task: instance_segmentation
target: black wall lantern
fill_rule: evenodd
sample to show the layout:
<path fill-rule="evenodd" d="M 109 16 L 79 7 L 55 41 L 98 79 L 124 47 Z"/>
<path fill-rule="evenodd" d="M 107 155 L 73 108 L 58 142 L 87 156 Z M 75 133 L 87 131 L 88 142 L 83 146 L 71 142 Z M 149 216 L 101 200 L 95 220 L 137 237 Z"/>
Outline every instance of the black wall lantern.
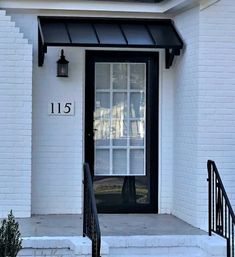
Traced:
<path fill-rule="evenodd" d="M 64 55 L 64 51 L 62 48 L 61 53 L 61 55 L 59 60 L 57 62 L 57 77 L 68 77 L 68 65 L 69 61 L 66 60 Z"/>

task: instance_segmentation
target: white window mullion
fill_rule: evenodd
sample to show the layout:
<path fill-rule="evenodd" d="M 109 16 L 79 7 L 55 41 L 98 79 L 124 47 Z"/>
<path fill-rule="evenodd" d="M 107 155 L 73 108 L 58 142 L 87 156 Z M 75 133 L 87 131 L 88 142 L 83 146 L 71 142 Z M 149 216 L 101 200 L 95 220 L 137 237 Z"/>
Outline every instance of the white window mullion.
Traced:
<path fill-rule="evenodd" d="M 109 174 L 112 175 L 113 173 L 113 147 L 112 149 L 113 143 L 113 137 L 112 122 L 112 118 L 113 114 L 112 116 L 113 106 L 113 77 L 112 79 L 113 73 L 113 64 L 110 64 L 110 142 L 109 146 L 110 150 L 109 152 L 110 154 L 110 163 Z"/>
<path fill-rule="evenodd" d="M 127 124 L 127 175 L 131 174 L 130 173 L 130 64 L 127 64 L 127 112 L 126 116 Z"/>

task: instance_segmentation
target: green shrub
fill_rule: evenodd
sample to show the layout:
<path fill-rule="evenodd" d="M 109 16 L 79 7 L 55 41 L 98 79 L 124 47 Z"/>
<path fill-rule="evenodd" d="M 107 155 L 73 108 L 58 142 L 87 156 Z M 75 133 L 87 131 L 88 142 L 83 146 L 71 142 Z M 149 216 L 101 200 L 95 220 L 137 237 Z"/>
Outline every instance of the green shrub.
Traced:
<path fill-rule="evenodd" d="M 19 226 L 18 222 L 16 222 L 13 214 L 12 209 L 8 215 L 8 218 L 3 220 L 1 223 L 0 232 L 0 257 L 16 257 L 18 253 L 22 248 L 22 240 L 20 237 L 21 235 L 19 231 Z"/>

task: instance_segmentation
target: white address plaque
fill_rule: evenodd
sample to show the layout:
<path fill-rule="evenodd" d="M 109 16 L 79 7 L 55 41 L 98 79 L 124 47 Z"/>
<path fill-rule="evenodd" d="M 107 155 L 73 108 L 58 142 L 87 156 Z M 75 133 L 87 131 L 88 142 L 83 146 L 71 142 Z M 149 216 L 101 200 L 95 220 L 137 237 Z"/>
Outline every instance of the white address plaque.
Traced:
<path fill-rule="evenodd" d="M 48 105 L 48 114 L 51 115 L 58 115 L 73 116 L 75 113 L 74 102 L 50 102 Z"/>

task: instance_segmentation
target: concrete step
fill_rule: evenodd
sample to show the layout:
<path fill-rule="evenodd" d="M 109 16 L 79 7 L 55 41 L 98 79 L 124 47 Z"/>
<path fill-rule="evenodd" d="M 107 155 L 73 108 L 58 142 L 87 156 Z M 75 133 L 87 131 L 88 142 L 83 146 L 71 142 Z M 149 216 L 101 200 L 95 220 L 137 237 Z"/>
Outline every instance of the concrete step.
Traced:
<path fill-rule="evenodd" d="M 189 248 L 185 247 L 185 248 L 178 249 L 170 248 L 156 248 L 149 252 L 149 249 L 145 249 L 143 250 L 147 253 L 141 252 L 140 254 L 138 250 L 134 251 L 130 249 L 126 250 L 126 253 L 119 253 L 119 251 L 116 251 L 114 254 L 111 250 L 111 253 L 107 256 L 110 257 L 184 257 L 188 256 L 193 257 L 210 257 L 206 253 L 199 248 Z"/>
<path fill-rule="evenodd" d="M 103 241 L 109 246 L 109 253 L 108 257 L 187 257 L 225 257 L 226 255 L 225 241 L 217 236 L 210 237 L 206 235 L 163 235 L 161 236 L 139 236 L 107 237 L 103 237 Z"/>
<path fill-rule="evenodd" d="M 91 241 L 87 237 L 77 236 L 65 237 L 45 236 L 40 237 L 23 237 L 23 248 L 16 257 L 74 257 L 91 257 Z M 109 250 L 107 245 L 104 241 L 102 244 L 101 255 L 103 257 L 108 257 Z"/>
<path fill-rule="evenodd" d="M 210 237 L 206 235 L 184 236 L 180 235 L 174 236 L 171 235 L 167 236 L 159 236 L 106 236 L 102 237 L 101 254 L 102 257 L 226 257 L 226 249 L 224 240 L 216 236 Z M 23 248 L 17 257 L 30 257 L 34 256 L 41 257 L 86 257 L 91 256 L 91 242 L 88 238 L 84 238 L 81 236 L 75 236 L 71 237 L 33 237 L 23 238 Z"/>
<path fill-rule="evenodd" d="M 168 255 L 170 254 L 162 255 L 157 254 L 155 255 L 137 255 L 139 254 L 133 255 L 108 255 L 108 257 L 213 257 L 213 255 L 208 255 L 204 253 L 198 253 L 198 254 L 187 252 L 187 253 L 179 255 L 178 254 L 174 254 Z"/>

